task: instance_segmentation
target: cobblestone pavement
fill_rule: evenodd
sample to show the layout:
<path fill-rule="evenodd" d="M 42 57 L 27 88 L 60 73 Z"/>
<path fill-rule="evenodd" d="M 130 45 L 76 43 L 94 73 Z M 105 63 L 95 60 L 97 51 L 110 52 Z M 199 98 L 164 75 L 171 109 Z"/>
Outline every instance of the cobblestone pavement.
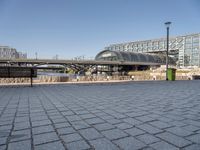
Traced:
<path fill-rule="evenodd" d="M 173 82 L 159 81 L 136 82 L 108 84 L 56 85 L 36 85 L 32 88 L 26 86 L 0 87 L 0 150 L 8 149 L 9 150 L 66 150 L 92 149 L 101 150 L 135 150 L 139 149 L 150 150 L 200 150 L 200 81 L 177 81 Z"/>

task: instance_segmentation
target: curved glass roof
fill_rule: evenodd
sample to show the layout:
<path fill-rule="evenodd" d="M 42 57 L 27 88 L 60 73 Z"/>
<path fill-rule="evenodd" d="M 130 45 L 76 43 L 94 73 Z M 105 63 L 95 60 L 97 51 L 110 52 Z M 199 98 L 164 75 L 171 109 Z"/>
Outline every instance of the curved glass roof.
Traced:
<path fill-rule="evenodd" d="M 120 61 L 137 62 L 142 62 L 159 63 L 165 63 L 166 61 L 166 57 L 163 55 L 152 54 L 144 53 L 129 52 L 121 51 L 117 51 L 106 50 L 102 51 L 96 55 L 95 60 L 106 61 Z M 174 64 L 175 62 L 173 58 L 169 57 L 169 62 L 170 64 Z"/>

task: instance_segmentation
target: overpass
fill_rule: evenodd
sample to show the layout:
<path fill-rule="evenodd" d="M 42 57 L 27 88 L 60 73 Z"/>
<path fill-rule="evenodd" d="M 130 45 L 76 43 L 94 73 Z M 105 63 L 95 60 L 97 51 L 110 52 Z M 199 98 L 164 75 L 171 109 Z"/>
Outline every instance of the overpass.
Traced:
<path fill-rule="evenodd" d="M 17 66 L 28 65 L 35 66 L 35 67 L 43 65 L 61 65 L 65 66 L 70 65 L 117 65 L 124 66 L 137 65 L 154 66 L 158 66 L 166 64 L 163 62 L 156 62 L 158 63 L 152 62 L 140 62 L 122 61 L 109 61 L 89 60 L 62 60 L 44 59 L 1 59 L 0 62 L 1 65 L 19 65 Z"/>
<path fill-rule="evenodd" d="M 109 72 L 107 73 L 116 72 L 126 72 L 130 70 L 144 70 L 148 68 L 150 67 L 148 66 L 158 66 L 166 64 L 162 62 L 156 62 L 158 63 L 152 62 L 138 62 L 118 60 L 114 61 L 108 60 L 64 60 L 41 59 L 1 59 L 0 62 L 0 66 L 23 66 L 21 67 L 27 66 L 31 67 L 30 66 L 38 68 L 36 69 L 51 70 L 62 70 L 65 72 L 67 68 L 70 68 L 76 72 L 74 73 L 82 72 L 86 72 L 90 69 L 94 71 L 91 72 Z"/>

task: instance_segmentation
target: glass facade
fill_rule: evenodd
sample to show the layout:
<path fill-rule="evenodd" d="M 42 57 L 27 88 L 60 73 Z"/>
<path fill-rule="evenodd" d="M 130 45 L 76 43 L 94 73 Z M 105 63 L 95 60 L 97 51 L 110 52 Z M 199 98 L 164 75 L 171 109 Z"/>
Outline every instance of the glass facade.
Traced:
<path fill-rule="evenodd" d="M 95 60 L 102 61 L 119 61 L 136 62 L 140 62 L 157 63 L 165 63 L 166 61 L 166 57 L 162 55 L 155 54 L 139 53 L 131 52 L 117 51 L 105 50 L 101 52 L 96 55 Z M 175 62 L 173 58 L 169 57 L 169 63 L 171 64 L 175 64 Z"/>
<path fill-rule="evenodd" d="M 196 33 L 198 34 L 192 34 L 183 36 L 171 37 L 170 36 L 169 45 L 169 55 L 173 56 L 173 57 L 177 58 L 177 65 L 181 67 L 182 66 L 199 66 L 200 68 L 200 33 Z M 159 38 L 161 39 L 156 39 L 143 41 L 131 42 L 127 43 L 115 44 L 105 47 L 105 50 L 121 51 L 131 52 L 148 53 L 165 53 L 166 51 L 166 38 Z"/>

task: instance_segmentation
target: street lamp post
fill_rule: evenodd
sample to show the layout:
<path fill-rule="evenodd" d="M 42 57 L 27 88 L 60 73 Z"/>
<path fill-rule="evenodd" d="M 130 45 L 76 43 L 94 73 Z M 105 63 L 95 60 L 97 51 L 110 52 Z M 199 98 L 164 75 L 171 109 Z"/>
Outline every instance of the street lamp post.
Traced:
<path fill-rule="evenodd" d="M 169 29 L 171 22 L 166 22 L 165 25 L 166 25 L 167 33 L 167 45 L 166 49 L 167 47 L 166 54 L 166 81 L 168 81 L 168 59 L 169 61 L 168 57 L 169 45 Z"/>

